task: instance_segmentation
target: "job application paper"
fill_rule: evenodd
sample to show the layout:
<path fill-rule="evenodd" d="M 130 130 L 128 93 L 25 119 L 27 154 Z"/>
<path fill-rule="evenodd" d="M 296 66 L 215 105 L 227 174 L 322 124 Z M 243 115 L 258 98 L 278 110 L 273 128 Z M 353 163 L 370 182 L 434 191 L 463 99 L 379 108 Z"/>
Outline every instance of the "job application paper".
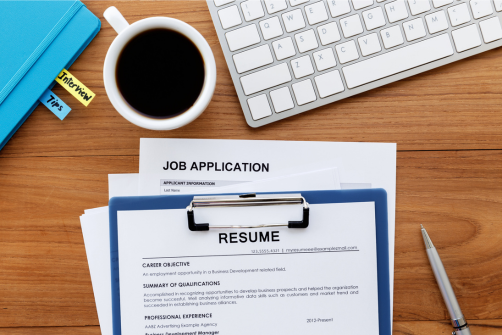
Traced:
<path fill-rule="evenodd" d="M 396 143 L 359 143 L 325 142 L 274 141 L 224 140 L 168 139 L 140 139 L 140 195 L 158 194 L 162 191 L 177 192 L 184 187 L 193 187 L 194 183 L 209 185 L 214 179 L 223 180 L 229 183 L 261 179 L 278 171 L 284 171 L 305 164 L 322 165 L 329 159 L 331 166 L 337 166 L 342 189 L 346 189 L 344 183 L 368 183 L 374 188 L 382 188 L 386 190 L 388 198 L 389 248 L 389 273 L 391 280 L 391 302 L 393 295 L 395 228 L 396 168 Z M 172 184 L 172 187 L 163 186 Z"/>
<path fill-rule="evenodd" d="M 203 187 L 207 188 L 230 185 L 304 171 L 337 166 L 341 183 L 370 183 L 374 187 L 384 187 L 389 194 L 389 203 L 394 204 L 396 159 L 396 144 L 388 143 L 301 142 L 297 141 L 204 140 L 192 139 L 156 139 L 142 138 L 140 142 L 139 195 L 179 194 L 191 189 Z M 307 170 L 304 166 L 311 166 Z"/>
<path fill-rule="evenodd" d="M 192 232 L 186 227 L 187 210 L 126 211 L 118 213 L 118 231 L 121 321 L 122 334 L 212 334 L 274 334 L 378 334 L 378 302 L 374 202 L 310 205 L 310 226 L 305 229 L 271 228 L 254 229 L 212 230 L 204 232 Z M 236 224 L 236 217 L 242 218 L 238 223 L 268 223 L 302 219 L 302 206 L 292 206 L 195 209 L 196 221 L 220 224 Z"/>

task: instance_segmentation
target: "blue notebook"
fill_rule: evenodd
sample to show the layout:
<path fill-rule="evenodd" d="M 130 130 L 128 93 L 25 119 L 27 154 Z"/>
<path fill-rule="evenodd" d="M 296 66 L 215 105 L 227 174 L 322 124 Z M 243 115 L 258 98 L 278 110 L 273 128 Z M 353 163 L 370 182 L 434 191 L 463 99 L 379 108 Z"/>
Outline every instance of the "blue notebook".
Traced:
<path fill-rule="evenodd" d="M 61 1 L 0 1 L 0 150 L 29 116 L 38 104 L 38 100 L 47 89 L 54 86 L 56 77 L 64 68 L 68 69 L 99 31 L 101 24 L 100 20 L 86 8 L 82 2 L 73 0 Z"/>
<path fill-rule="evenodd" d="M 384 189 L 362 189 L 357 190 L 310 191 L 286 192 L 280 192 L 281 194 L 294 193 L 300 193 L 310 205 L 315 204 L 342 203 L 374 202 L 375 209 L 376 247 L 377 264 L 379 331 L 373 333 L 381 335 L 391 335 L 391 312 L 389 266 L 388 235 L 387 194 Z M 119 259 L 118 222 L 118 211 L 158 210 L 173 209 L 185 209 L 195 195 L 164 195 L 157 196 L 113 197 L 109 202 L 110 248 L 113 327 L 113 335 L 121 335 L 121 316 Z M 316 224 L 312 220 L 309 224 Z"/>

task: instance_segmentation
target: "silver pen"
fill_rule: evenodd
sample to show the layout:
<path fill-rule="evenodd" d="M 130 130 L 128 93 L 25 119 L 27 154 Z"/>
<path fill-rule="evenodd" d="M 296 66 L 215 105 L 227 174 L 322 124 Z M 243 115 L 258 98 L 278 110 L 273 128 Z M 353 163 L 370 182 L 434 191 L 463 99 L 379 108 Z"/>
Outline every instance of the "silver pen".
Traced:
<path fill-rule="evenodd" d="M 421 224 L 421 230 L 425 244 L 427 254 L 435 277 L 449 313 L 450 315 L 452 324 L 454 328 L 453 335 L 471 335 L 469 327 L 462 313 L 451 285 L 439 255 L 430 238 L 427 232 Z"/>

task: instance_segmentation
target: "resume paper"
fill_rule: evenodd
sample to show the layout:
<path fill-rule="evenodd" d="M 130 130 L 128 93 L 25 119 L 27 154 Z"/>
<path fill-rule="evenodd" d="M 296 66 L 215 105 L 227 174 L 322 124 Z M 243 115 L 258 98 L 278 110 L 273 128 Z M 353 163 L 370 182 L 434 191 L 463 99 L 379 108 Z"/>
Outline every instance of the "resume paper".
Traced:
<path fill-rule="evenodd" d="M 378 298 L 374 202 L 358 203 L 316 204 L 310 206 L 310 226 L 304 229 L 272 228 L 248 229 L 218 229 L 202 232 L 188 231 L 186 210 L 118 211 L 118 230 L 121 324 L 122 334 L 168 335 L 189 334 L 200 335 L 271 334 L 378 334 Z M 194 208 L 196 222 L 207 222 L 215 224 L 252 224 L 285 222 L 302 219 L 302 205 L 288 206 L 228 208 Z"/>

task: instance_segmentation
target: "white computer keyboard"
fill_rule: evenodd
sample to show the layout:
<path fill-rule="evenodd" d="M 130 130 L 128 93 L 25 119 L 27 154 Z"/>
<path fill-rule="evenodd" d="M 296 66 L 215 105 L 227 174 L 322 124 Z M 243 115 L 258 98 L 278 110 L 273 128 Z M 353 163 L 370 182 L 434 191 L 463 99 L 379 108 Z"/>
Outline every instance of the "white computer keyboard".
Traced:
<path fill-rule="evenodd" d="M 248 124 L 253 127 L 258 127 L 368 90 L 502 45 L 502 0 L 263 0 L 208 0 L 208 6 L 238 95 Z"/>

